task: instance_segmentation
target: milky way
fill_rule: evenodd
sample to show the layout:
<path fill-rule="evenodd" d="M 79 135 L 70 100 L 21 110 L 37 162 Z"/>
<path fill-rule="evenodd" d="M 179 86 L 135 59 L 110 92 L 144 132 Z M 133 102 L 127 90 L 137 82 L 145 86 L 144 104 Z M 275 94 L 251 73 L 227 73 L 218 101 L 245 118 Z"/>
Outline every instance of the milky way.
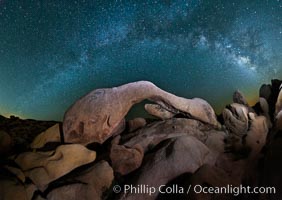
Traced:
<path fill-rule="evenodd" d="M 12 0 L 0 0 L 0 114 L 7 115 L 13 114 L 28 118 L 61 120 L 65 110 L 78 98 L 93 89 L 104 87 L 111 87 L 138 80 L 150 80 L 163 89 L 183 97 L 202 97 L 211 103 L 218 112 L 231 101 L 232 93 L 237 89 L 241 90 L 249 100 L 254 100 L 257 95 L 259 86 L 263 83 L 267 83 L 273 78 L 282 78 L 282 0 L 248 0 L 244 1 L 206 0 L 124 1 L 96 1 L 84 0 L 78 1 L 34 0 L 26 1 Z"/>

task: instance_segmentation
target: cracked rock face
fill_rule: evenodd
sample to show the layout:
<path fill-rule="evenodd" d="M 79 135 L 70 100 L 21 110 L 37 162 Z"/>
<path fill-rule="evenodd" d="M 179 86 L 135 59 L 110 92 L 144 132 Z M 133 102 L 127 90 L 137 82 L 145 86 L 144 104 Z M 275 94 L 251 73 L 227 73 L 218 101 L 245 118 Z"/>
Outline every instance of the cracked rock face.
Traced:
<path fill-rule="evenodd" d="M 216 127 L 219 125 L 216 118 L 214 111 L 210 105 L 205 101 L 199 98 L 189 99 L 178 97 L 159 88 L 152 83 L 147 81 L 141 81 L 127 84 L 115 88 L 99 89 L 92 91 L 77 101 L 69 108 L 65 114 L 63 122 L 63 127 L 65 142 L 72 143 L 88 144 L 94 142 L 102 143 L 111 136 L 121 133 L 124 129 L 124 118 L 125 116 L 133 105 L 143 100 L 148 99 L 172 111 L 180 111 L 187 114 L 193 118 Z"/>

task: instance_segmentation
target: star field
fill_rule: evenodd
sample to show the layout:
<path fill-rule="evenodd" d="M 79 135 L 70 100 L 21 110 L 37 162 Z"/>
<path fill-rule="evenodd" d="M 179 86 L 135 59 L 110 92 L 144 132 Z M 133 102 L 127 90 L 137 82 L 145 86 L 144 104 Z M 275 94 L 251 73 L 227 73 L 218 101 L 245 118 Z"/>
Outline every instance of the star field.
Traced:
<path fill-rule="evenodd" d="M 240 1 L 208 0 L 176 0 L 154 1 L 149 0 L 139 1 L 128 0 L 106 1 L 93 1 L 89 0 L 73 1 L 38 0 L 22 1 L 16 0 L 12 1 L 0 0 L 0 114 L 7 115 L 13 114 L 28 118 L 61 120 L 66 109 L 78 98 L 93 89 L 104 87 L 111 87 L 137 80 L 148 80 L 153 82 L 158 86 L 177 95 L 189 98 L 194 97 L 201 97 L 207 100 L 218 112 L 231 101 L 232 93 L 237 89 L 241 90 L 250 101 L 254 101 L 261 83 L 267 83 L 274 78 L 282 78 L 282 0 L 265 0 L 261 1 L 253 0 Z"/>

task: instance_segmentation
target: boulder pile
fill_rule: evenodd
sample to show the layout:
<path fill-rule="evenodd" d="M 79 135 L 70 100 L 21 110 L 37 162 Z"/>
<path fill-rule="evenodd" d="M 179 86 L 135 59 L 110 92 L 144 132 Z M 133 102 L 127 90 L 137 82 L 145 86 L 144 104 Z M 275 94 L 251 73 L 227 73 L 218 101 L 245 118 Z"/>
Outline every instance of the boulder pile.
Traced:
<path fill-rule="evenodd" d="M 114 88 L 98 89 L 90 92 L 75 102 L 65 113 L 63 122 L 54 122 L 44 123 L 45 127 L 36 130 L 29 128 L 31 134 L 23 134 L 15 128 L 16 124 L 10 125 L 9 119 L 0 116 L 0 199 L 7 200 L 19 199 L 28 200 L 40 200 L 44 199 L 57 200 L 77 200 L 121 199 L 128 200 L 181 199 L 234 199 L 238 196 L 228 193 L 199 193 L 186 190 L 195 186 L 224 187 L 238 187 L 245 186 L 256 187 L 271 186 L 276 188 L 276 194 L 251 194 L 243 193 L 239 194 L 240 199 L 282 199 L 282 160 L 280 155 L 282 144 L 282 81 L 272 80 L 271 84 L 261 86 L 257 105 L 251 106 L 240 91 L 234 91 L 233 102 L 225 107 L 218 117 L 208 102 L 200 98 L 188 99 L 176 96 L 161 89 L 149 81 L 141 81 L 127 84 Z M 140 117 L 128 120 L 125 118 L 132 106 L 144 100 L 152 101 L 143 107 L 153 118 L 147 119 Z M 134 189 L 128 190 L 129 186 Z"/>

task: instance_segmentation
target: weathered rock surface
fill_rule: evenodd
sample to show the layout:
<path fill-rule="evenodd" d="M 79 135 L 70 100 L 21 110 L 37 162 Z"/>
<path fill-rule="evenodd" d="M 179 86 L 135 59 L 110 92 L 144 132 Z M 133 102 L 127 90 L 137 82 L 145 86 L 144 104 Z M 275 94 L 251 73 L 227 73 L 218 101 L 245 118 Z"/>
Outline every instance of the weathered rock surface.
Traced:
<path fill-rule="evenodd" d="M 263 116 L 257 116 L 253 114 L 254 115 L 250 115 L 251 121 L 251 125 L 249 130 L 245 138 L 245 143 L 246 147 L 250 149 L 251 152 L 250 153 L 249 157 L 252 158 L 256 157 L 261 151 L 266 142 L 266 140 L 268 132 L 268 127 L 266 118 Z"/>
<path fill-rule="evenodd" d="M 144 155 L 148 150 L 152 149 L 157 145 L 164 140 L 181 136 L 186 135 L 195 136 L 199 141 L 205 142 L 210 134 L 202 131 L 207 131 L 211 128 L 196 120 L 181 118 L 177 118 L 164 121 L 155 122 L 135 132 L 128 135 L 126 141 L 119 145 L 119 141 L 114 143 L 112 146 L 110 155 L 114 170 L 119 173 L 123 175 L 127 174 L 131 172 L 140 167 Z M 223 138 L 222 141 L 223 144 Z M 217 141 L 220 142 L 220 140 Z"/>
<path fill-rule="evenodd" d="M 83 165 L 94 161 L 96 157 L 96 152 L 88 150 L 84 146 L 77 144 L 73 144 L 71 145 L 63 145 L 58 147 L 55 152 L 28 152 L 21 154 L 17 157 L 15 161 L 21 168 L 24 172 L 26 176 L 30 178 L 34 183 L 41 191 L 45 190 L 49 183 L 61 177 L 76 168 Z"/>
<path fill-rule="evenodd" d="M 173 95 L 160 89 L 152 83 L 147 81 L 140 81 L 138 82 L 130 83 L 118 87 L 105 89 L 97 89 L 87 94 L 72 105 L 65 114 L 63 123 L 63 127 L 65 142 L 86 144 L 94 142 L 102 143 L 110 137 L 123 131 L 124 129 L 122 121 L 129 110 L 133 105 L 145 99 L 151 100 L 171 110 L 180 111 L 198 120 L 214 126 L 219 126 L 213 109 L 206 101 L 197 98 L 193 99 L 187 99 Z"/>
<path fill-rule="evenodd" d="M 150 187 L 158 188 L 159 186 L 164 185 L 169 181 L 184 173 L 193 173 L 200 167 L 205 164 L 209 164 L 213 165 L 215 161 L 215 157 L 206 146 L 194 137 L 190 136 L 177 137 L 179 138 L 172 139 L 163 147 L 153 154 L 150 158 L 148 157 L 147 161 L 141 168 L 138 176 L 134 184 L 135 186 L 140 185 L 146 185 Z M 155 199 L 158 194 L 158 191 L 150 196 L 149 194 L 141 194 L 133 193 L 129 194 L 124 194 L 121 199 L 134 200 L 144 200 Z"/>
<path fill-rule="evenodd" d="M 55 124 L 55 125 L 49 128 L 48 129 L 37 136 L 36 137 L 33 141 L 30 146 L 35 149 L 44 147 L 44 145 L 50 142 L 61 142 L 60 133 L 60 124 Z"/>
<path fill-rule="evenodd" d="M 157 188 L 161 185 L 179 184 L 196 185 L 219 187 L 230 185 L 237 187 L 243 184 L 250 187 L 263 186 L 276 186 L 276 194 L 254 195 L 240 195 L 240 199 L 282 199 L 281 191 L 282 185 L 280 179 L 282 172 L 281 162 L 282 108 L 280 87 L 282 82 L 278 80 L 272 80 L 271 84 L 262 86 L 260 90 L 260 100 L 255 106 L 250 107 L 244 96 L 238 91 L 234 92 L 233 99 L 234 103 L 226 107 L 218 118 L 222 124 L 218 124 L 215 114 L 208 103 L 200 99 L 187 99 L 175 96 L 160 89 L 151 83 L 144 81 L 127 84 L 116 88 L 94 90 L 76 102 L 66 113 L 63 126 L 66 142 L 80 144 L 64 144 L 60 137 L 60 124 L 53 122 L 37 122 L 33 120 L 21 120 L 15 117 L 7 118 L 0 116 L 0 130 L 5 132 L 5 136 L 12 149 L 0 156 L 0 199 L 22 199 L 26 200 L 59 199 L 103 200 L 118 199 L 148 200 L 159 199 L 233 199 L 234 195 L 224 195 L 196 194 L 192 192 L 179 196 L 172 194 L 158 194 L 157 191 L 151 195 L 145 191 L 140 193 L 132 191 L 124 192 L 123 186 L 132 184 L 133 187 L 143 186 Z M 131 106 L 145 99 L 152 100 L 156 104 L 146 104 L 145 109 L 152 115 L 158 118 L 148 119 L 141 118 L 125 121 L 125 117 Z M 114 194 L 113 185 L 121 185 L 121 194 Z M 4 136 L 0 141 L 0 151 L 6 148 L 2 143 Z M 28 128 L 28 125 L 37 127 Z"/>
<path fill-rule="evenodd" d="M 123 145 L 130 147 L 135 146 L 133 145 L 139 144 L 143 148 L 145 152 L 150 148 L 152 148 L 158 144 L 162 141 L 171 137 L 175 137 L 180 136 L 184 134 L 190 135 L 195 137 L 201 141 L 203 141 L 207 138 L 207 134 L 202 131 L 207 131 L 211 129 L 210 127 L 196 120 L 183 118 L 175 118 L 167 120 L 155 122 L 135 132 L 125 136 L 124 139 Z"/>
<path fill-rule="evenodd" d="M 248 112 L 247 107 L 240 104 L 232 104 L 229 108 L 224 109 L 223 114 L 224 119 L 226 127 L 230 132 L 230 136 L 229 138 L 231 145 L 232 151 L 237 152 L 241 152 L 247 156 L 250 152 L 254 157 L 259 153 L 266 142 L 266 139 L 269 128 L 269 124 L 267 122 L 267 118 L 264 116 L 258 116 L 252 112 Z M 228 149 L 228 145 L 225 147 Z"/>
<path fill-rule="evenodd" d="M 248 108 L 245 106 L 241 104 L 234 103 L 224 109 L 222 115 L 223 113 L 223 117 L 224 121 L 226 127 L 231 133 L 240 137 L 246 134 L 249 125 L 248 120 Z"/>

